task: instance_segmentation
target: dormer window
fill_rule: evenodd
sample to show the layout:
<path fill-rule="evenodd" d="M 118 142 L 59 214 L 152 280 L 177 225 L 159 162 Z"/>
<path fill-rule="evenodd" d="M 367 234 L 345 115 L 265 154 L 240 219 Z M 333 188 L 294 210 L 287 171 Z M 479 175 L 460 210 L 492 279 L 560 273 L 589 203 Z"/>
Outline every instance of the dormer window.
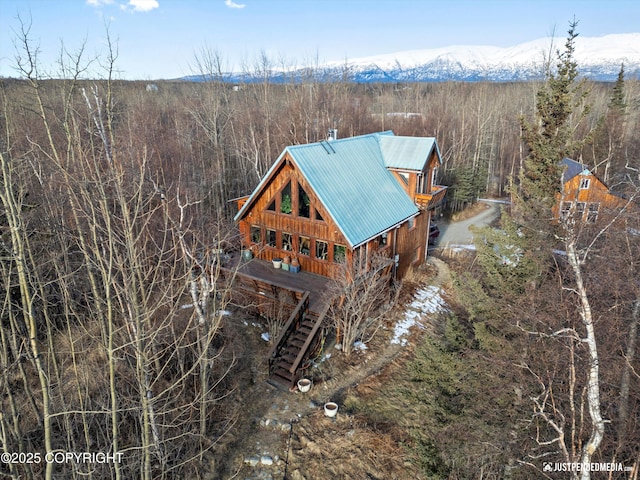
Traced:
<path fill-rule="evenodd" d="M 590 179 L 588 178 L 583 177 L 580 181 L 579 189 L 583 190 L 585 189 L 589 189 L 590 183 Z"/>

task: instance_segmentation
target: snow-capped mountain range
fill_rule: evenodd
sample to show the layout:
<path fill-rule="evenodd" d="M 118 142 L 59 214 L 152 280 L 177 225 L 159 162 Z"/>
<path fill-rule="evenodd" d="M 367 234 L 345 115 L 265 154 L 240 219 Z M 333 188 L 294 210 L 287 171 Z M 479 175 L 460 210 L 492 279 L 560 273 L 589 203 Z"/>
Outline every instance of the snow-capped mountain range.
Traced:
<path fill-rule="evenodd" d="M 513 81 L 539 78 L 543 75 L 545 61 L 551 60 L 551 66 L 557 63 L 557 50 L 564 51 L 565 38 L 543 38 L 507 48 L 491 46 L 454 46 L 436 49 L 416 50 L 356 59 L 346 62 L 335 62 L 324 65 L 329 70 L 343 71 L 347 66 L 355 81 L 427 81 L 464 80 Z M 607 35 L 600 37 L 577 37 L 575 43 L 575 58 L 581 75 L 597 80 L 615 80 L 623 62 L 627 78 L 640 75 L 640 33 Z"/>
<path fill-rule="evenodd" d="M 358 83 L 382 82 L 486 81 L 520 81 L 542 78 L 546 61 L 551 60 L 550 65 L 555 66 L 558 60 L 557 51 L 563 51 L 566 39 L 548 37 L 506 48 L 491 46 L 463 45 L 432 49 L 415 50 L 333 62 L 311 68 L 302 68 L 285 71 L 272 69 L 270 81 L 280 81 L 303 80 L 312 74 L 321 79 L 347 79 Z M 580 74 L 585 77 L 600 81 L 615 81 L 623 63 L 626 78 L 640 78 L 640 33 L 606 35 L 601 37 L 577 37 L 575 43 L 575 56 Z M 264 80 L 263 74 L 258 78 L 250 73 L 234 73 L 225 74 L 225 80 L 233 82 L 249 82 Z M 203 80 L 202 76 L 193 76 L 189 80 Z"/>

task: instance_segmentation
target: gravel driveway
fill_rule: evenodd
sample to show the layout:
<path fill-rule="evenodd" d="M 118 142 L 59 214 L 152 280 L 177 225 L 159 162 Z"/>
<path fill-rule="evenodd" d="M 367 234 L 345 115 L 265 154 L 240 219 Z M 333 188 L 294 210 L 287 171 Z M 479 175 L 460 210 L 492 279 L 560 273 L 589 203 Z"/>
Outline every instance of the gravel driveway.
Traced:
<path fill-rule="evenodd" d="M 494 221 L 500 215 L 500 203 L 496 202 L 482 202 L 487 204 L 487 209 L 474 217 L 458 222 L 447 222 L 443 221 L 435 222 L 438 226 L 440 230 L 440 235 L 435 244 L 435 248 L 449 248 L 461 245 L 471 245 L 473 242 L 473 234 L 468 228 L 473 225 L 480 227 L 488 225 Z"/>

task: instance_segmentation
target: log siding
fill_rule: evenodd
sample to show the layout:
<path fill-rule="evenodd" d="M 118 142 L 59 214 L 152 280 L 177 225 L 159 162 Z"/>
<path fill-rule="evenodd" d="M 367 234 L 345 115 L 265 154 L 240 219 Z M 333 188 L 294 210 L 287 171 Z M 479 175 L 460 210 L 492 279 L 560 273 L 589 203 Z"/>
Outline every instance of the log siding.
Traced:
<path fill-rule="evenodd" d="M 254 257 L 268 261 L 274 258 L 296 257 L 304 271 L 335 278 L 346 271 L 358 274 L 371 268 L 372 260 L 377 256 L 385 257 L 393 267 L 396 277 L 402 278 L 410 268 L 425 261 L 431 212 L 425 208 L 416 209 L 417 213 L 382 231 L 359 245 L 350 246 L 349 242 L 309 182 L 297 167 L 294 160 L 286 150 L 251 197 L 238 198 L 239 216 L 238 220 L 243 246 L 252 250 Z M 416 197 L 432 191 L 433 170 L 441 163 L 436 148 L 425 160 L 421 170 L 408 170 L 404 168 L 388 168 L 414 204 L 418 203 Z M 346 166 L 343 175 L 358 175 Z M 251 204 L 245 205 L 250 198 Z"/>

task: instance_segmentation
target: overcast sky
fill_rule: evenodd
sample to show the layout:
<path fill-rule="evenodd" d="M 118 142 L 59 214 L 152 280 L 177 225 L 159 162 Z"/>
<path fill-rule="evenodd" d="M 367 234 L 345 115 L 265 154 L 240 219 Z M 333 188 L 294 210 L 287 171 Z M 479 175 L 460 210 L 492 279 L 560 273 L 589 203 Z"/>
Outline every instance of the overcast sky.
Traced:
<path fill-rule="evenodd" d="M 337 60 L 344 61 L 366 56 L 455 45 L 490 45 L 507 47 L 555 34 L 564 38 L 570 21 L 575 17 L 579 21 L 578 32 L 587 37 L 618 33 L 640 32 L 640 0 L 271 0 L 0 0 L 0 76 L 15 76 L 16 46 L 23 25 L 30 28 L 29 35 L 32 45 L 38 48 L 42 70 L 55 73 L 62 43 L 68 52 L 76 52 L 84 44 L 86 58 L 104 56 L 108 25 L 111 39 L 118 48 L 117 68 L 120 79 L 145 79 L 174 78 L 196 73 L 194 57 L 201 51 L 214 52 L 230 70 L 254 66 L 263 54 L 274 63 L 292 66 Z M 95 75 L 101 75 L 98 66 L 94 64 Z"/>

